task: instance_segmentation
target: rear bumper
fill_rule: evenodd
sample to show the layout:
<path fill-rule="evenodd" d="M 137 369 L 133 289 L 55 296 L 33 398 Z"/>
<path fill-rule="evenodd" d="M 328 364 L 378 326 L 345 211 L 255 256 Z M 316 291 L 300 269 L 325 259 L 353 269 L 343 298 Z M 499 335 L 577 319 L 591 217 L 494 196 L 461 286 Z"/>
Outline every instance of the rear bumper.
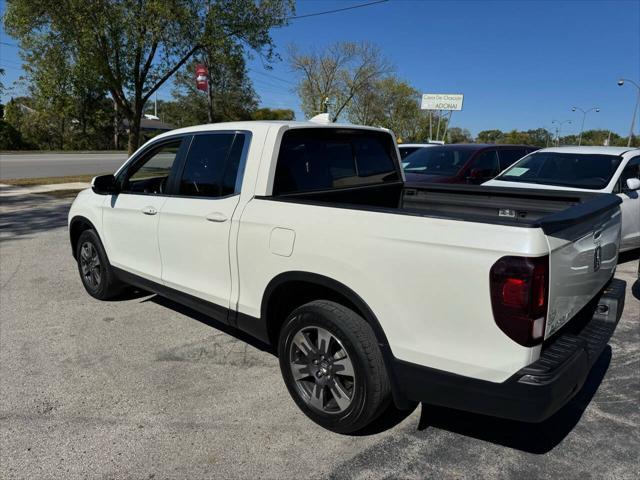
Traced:
<path fill-rule="evenodd" d="M 591 369 L 610 339 L 622 314 L 626 282 L 614 279 L 603 290 L 600 296 L 583 309 L 577 316 L 544 344 L 540 358 L 535 362 L 519 371 L 503 383 L 495 383 L 457 375 L 397 360 L 394 367 L 399 389 L 405 398 L 493 416 L 529 422 L 540 422 L 549 417 L 568 402 L 582 387 Z"/>

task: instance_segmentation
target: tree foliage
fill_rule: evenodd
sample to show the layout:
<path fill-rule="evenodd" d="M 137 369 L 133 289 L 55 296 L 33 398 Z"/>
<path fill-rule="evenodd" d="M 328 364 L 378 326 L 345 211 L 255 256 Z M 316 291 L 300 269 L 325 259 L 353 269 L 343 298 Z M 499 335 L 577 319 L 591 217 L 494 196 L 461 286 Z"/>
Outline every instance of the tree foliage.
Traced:
<path fill-rule="evenodd" d="M 374 83 L 390 73 L 393 69 L 389 61 L 383 56 L 379 47 L 367 42 L 337 42 L 320 51 L 301 52 L 296 46 L 289 47 L 289 64 L 298 77 L 297 91 L 302 101 L 302 110 L 309 118 L 319 113 L 329 112 L 331 120 L 335 121 L 343 114 L 355 97 L 369 91 Z"/>
<path fill-rule="evenodd" d="M 286 121 L 295 120 L 295 114 L 293 110 L 289 109 L 281 109 L 259 108 L 252 113 L 252 120 L 279 120 Z"/>
<path fill-rule="evenodd" d="M 39 49 L 48 49 L 50 45 L 61 45 L 70 64 L 79 65 L 81 70 L 96 72 L 104 82 L 120 114 L 129 121 L 129 151 L 134 151 L 140 140 L 140 123 L 145 104 L 159 87 L 176 73 L 197 52 L 217 39 L 230 39 L 243 44 L 268 58 L 273 55 L 273 46 L 269 32 L 272 27 L 282 25 L 293 8 L 292 0 L 264 0 L 257 3 L 252 0 L 92 0 L 15 0 L 7 4 L 5 27 L 10 34 L 19 39 L 23 51 L 33 54 Z"/>
<path fill-rule="evenodd" d="M 421 110 L 419 103 L 419 92 L 405 81 L 395 76 L 387 76 L 373 82 L 366 88 L 356 94 L 346 109 L 348 120 L 353 123 L 383 127 L 392 130 L 400 142 L 422 142 L 430 139 L 428 112 Z M 436 135 L 438 121 L 442 123 L 442 134 L 444 134 L 444 121 L 436 112 L 432 112 L 431 120 L 432 126 L 432 137 Z"/>
<path fill-rule="evenodd" d="M 528 145 L 543 147 L 551 145 L 553 136 L 551 132 L 543 128 L 537 128 L 524 131 L 520 131 L 515 129 L 508 132 L 503 132 L 497 129 L 485 130 L 478 133 L 476 140 L 479 143 L 515 144 Z"/>
<path fill-rule="evenodd" d="M 473 137 L 469 131 L 469 130 L 458 127 L 452 127 L 447 130 L 446 143 L 469 143 L 473 142 Z"/>

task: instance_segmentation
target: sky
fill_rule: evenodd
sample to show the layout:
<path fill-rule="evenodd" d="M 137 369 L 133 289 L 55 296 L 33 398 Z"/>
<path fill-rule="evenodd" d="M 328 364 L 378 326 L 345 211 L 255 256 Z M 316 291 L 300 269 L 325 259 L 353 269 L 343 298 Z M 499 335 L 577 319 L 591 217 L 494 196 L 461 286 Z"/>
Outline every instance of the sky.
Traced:
<path fill-rule="evenodd" d="M 618 78 L 629 78 L 640 84 L 640 0 L 614 1 L 583 0 L 561 1 L 459 1 L 389 0 L 388 2 L 336 13 L 292 20 L 289 25 L 272 31 L 273 40 L 282 58 L 266 69 L 258 57 L 249 60 L 249 72 L 263 107 L 294 109 L 297 119 L 304 119 L 294 88 L 296 77 L 286 62 L 287 45 L 295 44 L 302 50 L 318 49 L 337 41 L 367 41 L 377 44 L 395 67 L 395 73 L 422 93 L 461 93 L 465 95 L 463 111 L 453 114 L 451 125 L 469 129 L 474 135 L 485 129 L 525 129 L 543 127 L 553 130 L 552 120 L 573 122 L 562 126 L 562 134 L 577 133 L 583 116 L 570 110 L 574 106 L 584 108 L 599 107 L 600 113 L 590 112 L 586 118 L 585 129 L 599 128 L 627 136 L 638 91 L 631 84 L 617 85 Z M 10 85 L 21 73 L 17 46 L 4 45 L 16 42 L 0 30 L 0 67 L 6 69 L 5 85 Z M 298 0 L 296 15 L 304 15 L 366 3 L 372 0 Z M 169 98 L 171 87 L 167 85 L 160 90 L 159 98 Z"/>

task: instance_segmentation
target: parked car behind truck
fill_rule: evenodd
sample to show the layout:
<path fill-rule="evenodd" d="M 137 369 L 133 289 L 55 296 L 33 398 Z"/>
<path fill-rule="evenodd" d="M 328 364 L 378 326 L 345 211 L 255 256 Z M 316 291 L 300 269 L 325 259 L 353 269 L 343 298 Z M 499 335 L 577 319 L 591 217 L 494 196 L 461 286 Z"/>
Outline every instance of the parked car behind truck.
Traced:
<path fill-rule="evenodd" d="M 518 160 L 529 153 L 538 149 L 538 147 L 522 145 L 466 144 L 451 144 L 420 149 L 402 158 L 403 166 L 407 182 L 412 184 L 435 183 L 445 183 L 480 184 L 492 178 Z"/>
<path fill-rule="evenodd" d="M 425 148 L 429 148 L 435 146 L 443 145 L 445 142 L 430 142 L 426 143 L 403 143 L 398 145 L 401 160 L 418 150 Z"/>
<path fill-rule="evenodd" d="M 75 199 L 69 214 L 70 240 L 83 285 L 89 294 L 104 301 L 131 284 L 173 299 L 274 346 L 285 383 L 298 407 L 316 423 L 337 432 L 353 432 L 368 426 L 392 402 L 401 409 L 419 400 L 524 421 L 542 421 L 568 401 L 579 389 L 611 335 L 621 314 L 624 288 L 611 280 L 616 264 L 620 228 L 619 197 L 581 192 L 546 192 L 461 185 L 405 186 L 394 136 L 386 129 L 301 122 L 241 122 L 185 128 L 158 136 L 143 146 L 113 175 L 99 177 Z M 618 306 L 596 316 L 589 312 L 599 302 Z M 509 214 L 517 205 L 519 216 Z"/>
<path fill-rule="evenodd" d="M 622 218 L 621 251 L 640 248 L 640 149 L 625 147 L 574 147 L 549 148 L 537 151 L 517 162 L 509 169 L 494 179 L 486 182 L 485 186 L 511 187 L 528 189 L 561 190 L 612 193 L 620 197 Z"/>

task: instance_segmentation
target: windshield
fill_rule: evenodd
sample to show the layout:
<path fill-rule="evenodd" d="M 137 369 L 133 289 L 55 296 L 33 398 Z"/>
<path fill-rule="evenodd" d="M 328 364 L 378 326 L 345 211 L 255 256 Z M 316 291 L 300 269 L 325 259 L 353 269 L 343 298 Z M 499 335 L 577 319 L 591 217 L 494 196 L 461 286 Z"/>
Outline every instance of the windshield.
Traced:
<path fill-rule="evenodd" d="M 519 161 L 497 178 L 504 181 L 534 183 L 597 190 L 605 188 L 614 174 L 621 161 L 621 157 L 612 155 L 547 152 L 535 152 Z"/>
<path fill-rule="evenodd" d="M 403 169 L 407 172 L 422 174 L 451 176 L 456 174 L 462 167 L 473 153 L 473 149 L 461 149 L 437 147 L 421 148 L 402 160 Z"/>
<path fill-rule="evenodd" d="M 404 147 L 400 146 L 399 149 L 401 158 L 403 159 L 412 153 L 420 149 L 422 147 Z"/>

